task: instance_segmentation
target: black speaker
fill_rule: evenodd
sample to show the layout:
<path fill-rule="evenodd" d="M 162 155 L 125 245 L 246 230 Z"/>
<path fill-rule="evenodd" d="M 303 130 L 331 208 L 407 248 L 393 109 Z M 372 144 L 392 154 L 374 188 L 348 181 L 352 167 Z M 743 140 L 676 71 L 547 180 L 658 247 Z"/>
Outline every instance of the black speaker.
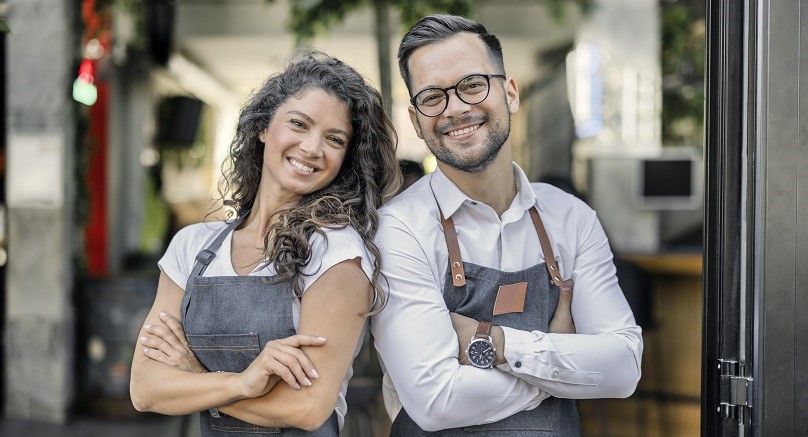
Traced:
<path fill-rule="evenodd" d="M 190 147 L 195 142 L 202 108 L 204 103 L 200 100 L 191 97 L 183 96 L 172 96 L 164 99 L 160 105 L 159 112 L 159 117 L 158 142 L 161 147 Z"/>
<path fill-rule="evenodd" d="M 173 0 L 147 0 L 147 17 L 148 51 L 155 63 L 166 67 L 172 50 L 173 42 L 173 32 L 175 17 L 175 6 Z"/>

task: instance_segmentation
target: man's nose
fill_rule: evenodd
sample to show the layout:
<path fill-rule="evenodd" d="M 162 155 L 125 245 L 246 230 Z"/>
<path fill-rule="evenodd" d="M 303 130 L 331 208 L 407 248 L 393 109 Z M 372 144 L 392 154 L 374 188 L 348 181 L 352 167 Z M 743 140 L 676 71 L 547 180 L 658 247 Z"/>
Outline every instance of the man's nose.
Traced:
<path fill-rule="evenodd" d="M 447 106 L 445 112 L 444 110 L 445 115 L 451 116 L 457 114 L 464 114 L 470 111 L 472 106 L 461 99 L 456 89 L 451 90 L 447 91 Z"/>

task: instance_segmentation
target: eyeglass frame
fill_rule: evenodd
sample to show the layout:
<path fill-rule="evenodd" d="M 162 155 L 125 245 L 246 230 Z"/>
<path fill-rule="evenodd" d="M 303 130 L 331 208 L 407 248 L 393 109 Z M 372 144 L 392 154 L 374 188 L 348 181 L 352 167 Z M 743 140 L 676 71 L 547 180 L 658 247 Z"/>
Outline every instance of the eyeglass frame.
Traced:
<path fill-rule="evenodd" d="M 444 113 L 448 107 L 449 101 L 449 90 L 454 90 L 455 96 L 463 102 L 469 105 L 476 105 L 485 101 L 490 93 L 491 88 L 490 79 L 493 77 L 505 79 L 508 77 L 503 74 L 490 74 L 474 73 L 463 77 L 453 86 L 444 88 L 436 87 L 432 87 L 426 88 L 420 91 L 410 99 L 410 102 L 415 109 L 424 116 L 432 118 L 437 117 Z M 480 101 L 473 103 L 468 102 L 460 96 L 463 93 L 458 93 L 457 88 L 461 83 L 469 78 L 475 76 L 480 76 L 486 78 L 487 88 L 486 95 Z M 424 113 L 416 103 L 417 96 L 427 91 L 439 90 L 443 92 L 445 97 L 444 107 L 437 115 L 429 115 Z"/>

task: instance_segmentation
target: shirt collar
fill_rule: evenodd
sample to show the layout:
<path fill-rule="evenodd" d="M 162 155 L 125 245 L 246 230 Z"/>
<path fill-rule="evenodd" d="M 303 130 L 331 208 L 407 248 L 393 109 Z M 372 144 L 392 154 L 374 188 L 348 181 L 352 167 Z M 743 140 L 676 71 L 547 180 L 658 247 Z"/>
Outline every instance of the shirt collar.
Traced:
<path fill-rule="evenodd" d="M 466 201 L 475 202 L 463 192 L 437 167 L 434 172 L 430 175 L 430 185 L 437 201 L 439 208 L 445 217 L 451 217 L 460 207 Z M 515 163 L 513 163 L 513 169 L 518 191 L 511 208 L 518 207 L 524 211 L 535 205 L 542 212 L 544 209 L 536 196 L 526 175 L 522 169 Z"/>
<path fill-rule="evenodd" d="M 529 180 L 523 170 L 515 163 L 513 163 L 513 169 L 518 191 L 514 204 L 525 210 L 535 206 L 537 207 L 539 211 L 544 211 L 543 205 L 536 196 Z"/>
<path fill-rule="evenodd" d="M 467 196 L 437 167 L 432 174 L 429 182 L 433 193 L 437 201 L 439 207 L 444 217 L 451 217 L 457 211 L 464 201 L 472 199 Z"/>

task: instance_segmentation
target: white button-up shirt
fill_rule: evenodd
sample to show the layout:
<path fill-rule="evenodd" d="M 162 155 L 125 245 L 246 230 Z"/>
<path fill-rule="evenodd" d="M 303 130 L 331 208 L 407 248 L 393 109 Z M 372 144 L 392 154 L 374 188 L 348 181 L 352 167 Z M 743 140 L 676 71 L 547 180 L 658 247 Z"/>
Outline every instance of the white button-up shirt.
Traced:
<path fill-rule="evenodd" d="M 514 164 L 518 193 L 501 217 L 489 206 L 469 198 L 439 170 L 424 177 L 382 209 L 376 241 L 381 251 L 383 277 L 380 282 L 390 291 L 387 307 L 371 319 L 371 328 L 385 373 L 383 388 L 386 408 L 393 420 L 403 406 L 414 421 L 427 431 L 494 422 L 536 406 L 549 396 L 564 398 L 601 398 L 630 396 L 639 380 L 643 344 L 640 329 L 617 282 L 608 241 L 595 212 L 580 200 L 548 184 L 530 183 L 521 168 Z M 442 294 L 448 268 L 448 252 L 439 218 L 438 203 L 444 215 L 454 220 L 463 261 L 508 272 L 517 271 L 544 262 L 539 240 L 528 210 L 537 205 L 563 278 L 574 280 L 572 312 L 577 334 L 557 334 L 535 331 L 529 332 L 503 327 L 505 338 L 504 356 L 508 362 L 491 371 L 458 364 L 459 344 Z"/>

